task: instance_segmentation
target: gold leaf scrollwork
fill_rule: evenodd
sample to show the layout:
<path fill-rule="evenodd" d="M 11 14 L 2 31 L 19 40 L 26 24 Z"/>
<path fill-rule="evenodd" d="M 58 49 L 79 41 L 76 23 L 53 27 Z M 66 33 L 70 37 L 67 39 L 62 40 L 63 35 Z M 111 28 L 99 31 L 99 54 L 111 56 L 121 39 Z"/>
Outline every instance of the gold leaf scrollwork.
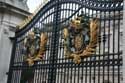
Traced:
<path fill-rule="evenodd" d="M 92 19 L 90 23 L 90 40 L 89 44 L 86 48 L 81 55 L 81 56 L 85 56 L 94 54 L 96 50 L 98 39 L 98 25 L 99 27 L 98 23 L 99 24 L 97 19 L 95 20 Z"/>
<path fill-rule="evenodd" d="M 47 37 L 45 33 L 46 32 L 42 32 L 40 35 L 40 37 L 39 35 L 37 41 L 36 38 L 37 38 L 34 32 L 32 30 L 24 40 L 24 44 L 25 54 L 24 52 L 25 56 L 24 59 L 28 64 L 30 66 L 34 65 L 35 62 L 42 60 L 44 54 L 46 50 Z M 36 48 L 40 47 L 39 48 L 39 49 Z M 36 46 L 37 45 L 39 46 Z"/>

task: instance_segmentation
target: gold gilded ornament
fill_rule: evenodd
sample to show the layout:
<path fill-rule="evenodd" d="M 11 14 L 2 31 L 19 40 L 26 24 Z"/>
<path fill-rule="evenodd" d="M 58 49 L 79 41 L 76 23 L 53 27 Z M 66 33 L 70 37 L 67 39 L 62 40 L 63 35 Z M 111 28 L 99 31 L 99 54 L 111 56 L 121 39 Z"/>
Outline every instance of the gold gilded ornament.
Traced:
<path fill-rule="evenodd" d="M 74 46 L 77 51 L 79 49 L 82 48 L 82 40 L 80 36 L 75 36 L 74 43 L 76 44 Z"/>
<path fill-rule="evenodd" d="M 73 58 L 74 62 L 78 64 L 81 62 L 81 57 L 93 55 L 96 51 L 97 44 L 98 40 L 98 28 L 99 24 L 97 19 L 92 19 L 90 22 L 87 17 L 83 16 L 78 16 L 78 17 L 72 20 L 69 27 L 65 28 L 64 28 L 63 32 L 64 40 L 64 47 L 65 53 L 64 53 L 67 58 Z"/>
<path fill-rule="evenodd" d="M 25 37 L 24 42 L 24 55 L 25 55 L 24 59 L 28 64 L 30 66 L 34 65 L 34 63 L 39 61 L 42 60 L 44 54 L 46 50 L 47 37 L 45 33 L 44 32 L 40 33 L 39 30 L 35 30 L 30 32 L 29 33 L 27 37 Z"/>
<path fill-rule="evenodd" d="M 40 49 L 37 55 L 34 59 L 34 61 L 42 60 L 40 59 L 44 57 L 43 56 L 45 52 L 46 48 L 45 50 L 46 46 L 47 40 L 47 37 L 45 33 L 41 33 L 41 40 L 40 45 Z"/>
<path fill-rule="evenodd" d="M 90 23 L 90 43 L 89 44 L 86 48 L 81 55 L 82 57 L 84 55 L 85 56 L 94 54 L 95 50 L 96 51 L 95 47 L 97 46 L 98 38 L 98 23 L 97 19 L 95 20 L 92 19 Z"/>
<path fill-rule="evenodd" d="M 65 40 L 69 35 L 69 33 L 67 29 L 65 27 L 63 31 L 64 35 L 63 36 Z"/>

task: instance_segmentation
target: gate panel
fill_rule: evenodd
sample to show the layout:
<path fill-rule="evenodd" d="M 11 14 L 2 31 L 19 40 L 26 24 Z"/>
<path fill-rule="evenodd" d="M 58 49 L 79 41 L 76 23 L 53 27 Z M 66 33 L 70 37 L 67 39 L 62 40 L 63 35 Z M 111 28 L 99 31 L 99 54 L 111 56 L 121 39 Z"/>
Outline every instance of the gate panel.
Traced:
<path fill-rule="evenodd" d="M 16 32 L 16 36 L 14 39 L 14 43 L 11 60 L 9 73 L 8 78 L 8 83 L 123 83 L 122 80 L 123 79 L 122 74 L 122 44 L 123 14 L 123 0 L 51 0 L 41 9 L 31 21 L 31 22 L 24 27 L 24 28 L 19 31 Z M 98 39 L 98 45 L 96 49 L 96 53 L 91 56 L 89 56 L 81 57 L 81 62 L 80 64 L 76 64 L 74 63 L 72 57 L 71 59 L 67 59 L 64 55 L 64 46 L 63 29 L 68 27 L 71 21 L 71 19 L 73 19 L 79 15 L 82 15 L 86 17 L 89 21 L 94 18 L 97 18 L 99 22 Z M 47 35 L 47 40 L 46 51 L 42 60 L 36 63 L 32 66 L 28 66 L 28 65 L 24 63 L 23 44 L 24 39 L 28 34 L 28 33 L 34 29 L 35 28 L 39 28 L 40 32 L 45 32 Z M 24 82 L 20 81 L 25 77 L 30 80 L 28 80 Z M 26 74 L 28 70 L 30 74 L 24 75 Z"/>

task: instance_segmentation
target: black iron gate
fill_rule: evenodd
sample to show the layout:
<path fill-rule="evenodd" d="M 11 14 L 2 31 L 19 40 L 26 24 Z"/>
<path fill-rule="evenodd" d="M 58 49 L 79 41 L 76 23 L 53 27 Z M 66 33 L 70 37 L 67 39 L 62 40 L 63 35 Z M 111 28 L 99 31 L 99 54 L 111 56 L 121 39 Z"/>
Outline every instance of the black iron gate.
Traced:
<path fill-rule="evenodd" d="M 123 0 L 51 0 L 46 4 L 26 26 L 22 29 L 16 32 L 15 37 L 13 41 L 14 45 L 13 46 L 12 55 L 10 64 L 10 68 L 8 78 L 8 82 L 6 83 L 21 83 L 21 81 L 22 77 L 26 77 L 21 73 L 24 71 L 33 71 L 33 76 L 29 81 L 23 83 L 122 83 L 123 78 L 122 75 L 122 32 L 123 26 L 122 28 L 123 18 Z M 64 56 L 63 35 L 63 28 L 64 28 L 69 24 L 70 20 L 78 16 L 76 15 L 81 15 L 81 14 L 85 16 L 89 19 L 94 18 L 98 18 L 99 22 L 99 30 L 98 41 L 98 45 L 96 49 L 96 53 L 94 55 L 87 57 L 83 57 L 80 64 L 75 64 L 72 59 L 68 59 Z M 47 40 L 46 51 L 42 60 L 29 67 L 28 65 L 23 65 L 24 58 L 23 51 L 23 42 L 28 33 L 34 29 L 34 27 L 35 27 L 39 28 L 41 32 L 45 32 L 47 35 Z M 27 75 L 28 77 L 32 76 L 32 75 Z"/>

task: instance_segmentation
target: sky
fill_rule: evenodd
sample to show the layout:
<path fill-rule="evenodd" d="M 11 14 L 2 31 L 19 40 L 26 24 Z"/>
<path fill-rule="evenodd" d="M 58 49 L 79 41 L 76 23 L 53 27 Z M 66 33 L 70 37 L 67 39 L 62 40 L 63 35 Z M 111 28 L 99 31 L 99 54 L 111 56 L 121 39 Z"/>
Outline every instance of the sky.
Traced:
<path fill-rule="evenodd" d="M 29 9 L 29 10 L 32 14 L 38 6 L 44 1 L 42 0 L 27 0 L 27 2 Z"/>

